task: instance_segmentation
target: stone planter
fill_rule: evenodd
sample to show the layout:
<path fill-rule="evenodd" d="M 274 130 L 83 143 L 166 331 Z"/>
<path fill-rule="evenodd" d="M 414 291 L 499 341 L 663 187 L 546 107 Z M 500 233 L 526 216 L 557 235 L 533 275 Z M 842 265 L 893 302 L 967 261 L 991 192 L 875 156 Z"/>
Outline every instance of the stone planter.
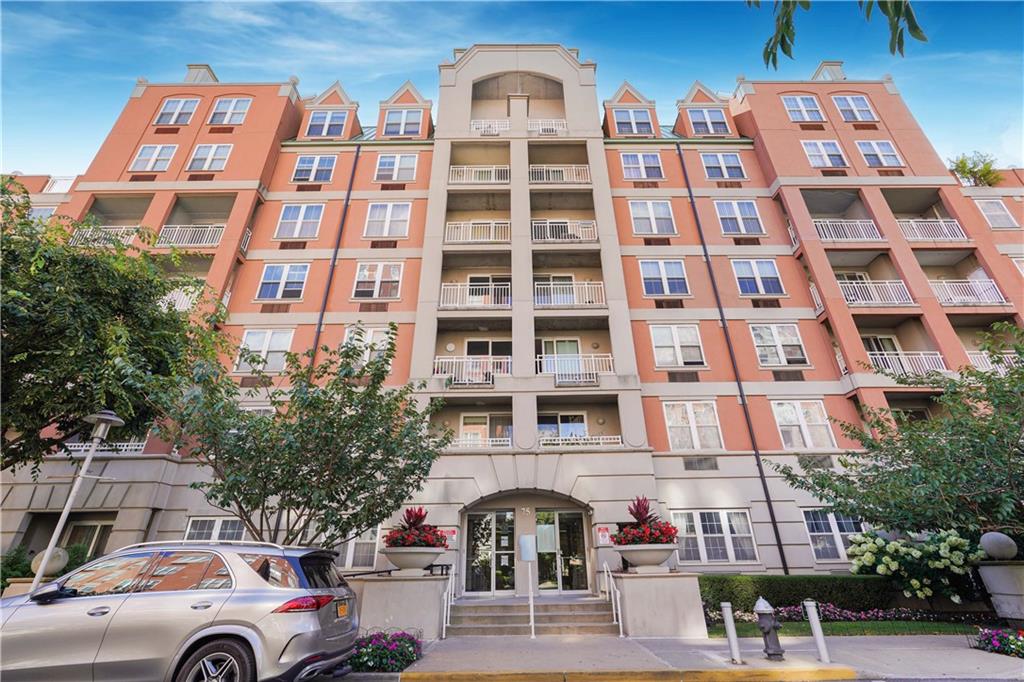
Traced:
<path fill-rule="evenodd" d="M 991 597 L 992 603 L 998 616 L 1011 621 L 1017 624 L 1024 623 L 1024 561 L 1002 560 L 998 561 L 983 561 L 978 566 L 979 573 Z"/>
<path fill-rule="evenodd" d="M 677 548 L 677 544 L 639 544 L 635 545 L 617 545 L 613 548 L 625 559 L 630 563 L 629 573 L 669 573 L 668 567 L 663 565 Z"/>
<path fill-rule="evenodd" d="M 441 547 L 387 547 L 380 551 L 390 562 L 399 569 L 399 575 L 422 575 L 422 570 L 436 561 L 446 550 Z"/>

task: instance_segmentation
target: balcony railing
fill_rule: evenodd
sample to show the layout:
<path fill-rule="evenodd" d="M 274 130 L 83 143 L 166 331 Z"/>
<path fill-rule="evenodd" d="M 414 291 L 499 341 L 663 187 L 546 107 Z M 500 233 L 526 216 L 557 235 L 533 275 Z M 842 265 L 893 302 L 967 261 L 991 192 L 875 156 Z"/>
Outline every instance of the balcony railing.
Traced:
<path fill-rule="evenodd" d="M 605 293 L 603 282 L 535 282 L 534 287 L 534 304 L 538 307 L 602 306 L 606 304 Z"/>
<path fill-rule="evenodd" d="M 510 178 L 510 167 L 506 165 L 461 165 L 450 167 L 449 184 L 501 184 L 508 183 Z"/>
<path fill-rule="evenodd" d="M 814 219 L 813 223 L 820 239 L 824 241 L 875 241 L 882 240 L 882 236 L 872 220 L 850 220 Z"/>
<path fill-rule="evenodd" d="M 787 230 L 790 241 L 793 248 L 795 249 L 799 246 L 800 242 L 799 238 L 797 234 L 792 225 L 787 222 Z"/>
<path fill-rule="evenodd" d="M 453 385 L 493 385 L 495 375 L 510 375 L 512 358 L 508 356 L 437 356 L 434 362 L 433 375 L 448 377 Z"/>
<path fill-rule="evenodd" d="M 968 241 L 967 237 L 957 220 L 953 219 L 902 219 L 897 221 L 907 241 Z"/>
<path fill-rule="evenodd" d="M 968 280 L 930 280 L 930 284 L 936 296 L 942 305 L 950 306 L 993 305 L 1007 304 L 1007 301 L 993 280 L 988 279 Z"/>
<path fill-rule="evenodd" d="M 579 435 L 577 436 L 542 436 L 539 441 L 541 447 L 576 447 L 599 446 L 622 446 L 622 439 L 621 435 L 611 435 L 599 436 Z"/>
<path fill-rule="evenodd" d="M 510 130 L 510 119 L 472 119 L 470 127 L 471 130 L 485 136 L 497 135 L 501 132 Z"/>
<path fill-rule="evenodd" d="M 242 240 L 240 244 L 240 251 L 243 255 L 247 254 L 251 241 L 252 237 L 252 232 L 251 228 L 247 228 L 244 233 Z"/>
<path fill-rule="evenodd" d="M 815 282 L 809 282 L 809 290 L 814 307 L 814 311 L 816 315 L 824 311 L 824 305 L 817 288 Z"/>
<path fill-rule="evenodd" d="M 585 184 L 591 182 L 590 167 L 584 164 L 564 165 L 553 165 L 531 164 L 529 168 L 529 182 L 534 183 L 563 184 Z"/>
<path fill-rule="evenodd" d="M 509 308 L 511 304 L 511 287 L 510 283 L 486 284 L 442 283 L 440 300 L 439 304 L 441 308 Z"/>
<path fill-rule="evenodd" d="M 189 247 L 198 248 L 219 246 L 225 227 L 224 225 L 165 225 L 161 231 L 156 242 L 157 247 Z"/>
<path fill-rule="evenodd" d="M 179 311 L 188 311 L 192 309 L 199 296 L 199 292 L 194 288 L 185 288 L 181 289 L 176 289 L 163 298 L 163 302 L 171 309 Z"/>
<path fill-rule="evenodd" d="M 509 243 L 511 239 L 511 221 L 460 221 L 446 223 L 444 239 L 446 243 L 456 244 L 461 243 Z"/>
<path fill-rule="evenodd" d="M 614 373 L 614 363 L 612 354 L 569 355 L 565 354 L 543 355 L 536 356 L 536 373 L 541 374 L 549 374 L 554 376 L 556 386 L 577 385 L 598 385 L 600 375 Z"/>
<path fill-rule="evenodd" d="M 994 372 L 1001 376 L 1006 374 L 1010 368 L 1019 364 L 1019 357 L 1016 353 L 1008 352 L 993 355 L 989 353 L 981 351 L 968 351 L 967 354 L 970 361 L 974 367 L 982 371 L 990 372 Z"/>
<path fill-rule="evenodd" d="M 940 353 L 931 351 L 921 352 L 899 352 L 893 351 L 879 352 L 873 351 L 868 353 L 869 360 L 875 369 L 899 375 L 924 375 L 931 372 L 948 370 Z"/>
<path fill-rule="evenodd" d="M 834 350 L 837 363 L 838 366 L 842 375 L 847 375 L 849 371 L 845 358 L 842 353 L 837 346 Z"/>
<path fill-rule="evenodd" d="M 77 229 L 71 237 L 69 244 L 73 246 L 112 246 L 116 243 L 128 244 L 138 230 L 138 226 L 99 226 Z"/>
<path fill-rule="evenodd" d="M 840 288 L 848 305 L 853 306 L 897 306 L 914 305 L 914 302 L 903 280 L 845 281 L 839 281 Z"/>
<path fill-rule="evenodd" d="M 566 119 L 528 119 L 527 128 L 528 132 L 535 132 L 541 135 L 557 135 L 560 131 L 567 130 Z"/>
<path fill-rule="evenodd" d="M 133 439 L 125 441 L 110 441 L 99 444 L 97 448 L 97 453 L 112 454 L 137 454 L 143 452 L 146 440 L 142 439 Z M 66 443 L 62 446 L 71 454 L 83 454 L 87 452 L 91 445 L 91 441 L 84 442 Z"/>
<path fill-rule="evenodd" d="M 534 242 L 597 242 L 596 222 L 592 220 L 564 220 L 543 219 L 532 221 L 532 238 Z"/>
<path fill-rule="evenodd" d="M 453 439 L 448 447 L 452 449 L 471 449 L 494 448 L 506 448 L 511 447 L 511 438 L 484 438 L 467 436 L 464 436 Z"/>

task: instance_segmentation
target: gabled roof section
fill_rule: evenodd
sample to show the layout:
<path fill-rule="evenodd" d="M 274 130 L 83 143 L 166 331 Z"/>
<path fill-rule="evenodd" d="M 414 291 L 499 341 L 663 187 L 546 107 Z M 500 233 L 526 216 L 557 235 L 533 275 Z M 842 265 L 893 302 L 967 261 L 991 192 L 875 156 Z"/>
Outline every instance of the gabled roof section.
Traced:
<path fill-rule="evenodd" d="M 328 107 L 332 106 L 343 107 L 357 107 L 359 103 L 352 100 L 343 89 L 339 81 L 335 81 L 334 83 L 317 96 L 307 101 L 307 107 Z"/>
<path fill-rule="evenodd" d="M 428 107 L 432 106 L 432 102 L 424 98 L 412 82 L 407 79 L 388 99 L 381 102 L 381 107 L 390 106 L 421 106 Z"/>
<path fill-rule="evenodd" d="M 677 107 L 686 107 L 700 105 L 711 105 L 724 107 L 728 105 L 728 100 L 722 97 L 699 81 L 695 81 L 691 86 L 684 98 L 677 101 Z"/>
<path fill-rule="evenodd" d="M 604 102 L 605 105 L 627 104 L 648 107 L 655 107 L 655 102 L 646 98 L 633 86 L 628 81 L 624 81 L 612 97 Z"/>

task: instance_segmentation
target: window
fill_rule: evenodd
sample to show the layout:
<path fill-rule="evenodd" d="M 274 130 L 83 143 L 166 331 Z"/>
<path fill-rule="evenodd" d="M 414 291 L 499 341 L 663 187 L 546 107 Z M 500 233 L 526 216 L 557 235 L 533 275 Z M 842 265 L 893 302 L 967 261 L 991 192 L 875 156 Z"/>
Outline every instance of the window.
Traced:
<path fill-rule="evenodd" d="M 338 137 L 342 135 L 347 117 L 347 111 L 313 111 L 310 117 L 306 133 L 307 137 Z"/>
<path fill-rule="evenodd" d="M 730 131 L 724 113 L 724 109 L 688 109 L 688 115 L 695 135 L 720 134 L 728 134 Z"/>
<path fill-rule="evenodd" d="M 751 324 L 750 327 L 760 366 L 765 367 L 779 367 L 791 365 L 804 365 L 808 363 L 797 324 Z"/>
<path fill-rule="evenodd" d="M 754 562 L 758 560 L 749 517 L 746 510 L 724 511 L 684 511 L 672 513 L 673 524 L 679 529 L 679 560 L 683 562 Z"/>
<path fill-rule="evenodd" d="M 143 145 L 139 150 L 135 159 L 132 163 L 129 170 L 133 172 L 146 171 L 166 171 L 176 150 L 176 145 Z"/>
<path fill-rule="evenodd" d="M 209 124 L 214 125 L 239 125 L 243 123 L 247 112 L 251 103 L 251 98 L 223 98 L 217 100 L 210 117 Z"/>
<path fill-rule="evenodd" d="M 330 182 L 332 178 L 336 157 L 332 156 L 304 156 L 298 156 L 292 179 L 292 182 Z"/>
<path fill-rule="evenodd" d="M 538 414 L 537 420 L 538 424 L 538 434 L 540 439 L 562 438 L 566 439 L 577 438 L 586 438 L 588 434 L 586 422 L 586 415 L 582 413 L 559 413 L 555 414 Z"/>
<path fill-rule="evenodd" d="M 232 149 L 232 145 L 226 144 L 224 145 L 198 145 L 195 149 L 192 158 L 188 164 L 187 171 L 218 171 L 223 170 Z"/>
<path fill-rule="evenodd" d="M 841 115 L 844 121 L 850 122 L 863 121 L 878 121 L 866 97 L 858 95 L 855 96 L 833 96 L 833 100 Z"/>
<path fill-rule="evenodd" d="M 55 207 L 31 207 L 28 216 L 30 220 L 43 220 L 47 219 L 53 215 L 55 211 Z"/>
<path fill-rule="evenodd" d="M 102 559 L 86 566 L 66 579 L 61 587 L 76 597 L 100 596 L 114 594 L 124 594 L 132 590 L 154 556 L 152 552 L 139 552 L 106 559 Z"/>
<path fill-rule="evenodd" d="M 276 239 L 312 239 L 317 237 L 320 222 L 324 208 L 324 204 L 284 204 L 282 209 L 275 235 Z"/>
<path fill-rule="evenodd" d="M 105 552 L 106 545 L 113 527 L 113 523 L 91 522 L 72 523 L 70 528 L 66 530 L 60 546 L 67 547 L 74 545 L 83 545 L 86 549 L 86 558 L 91 559 L 101 555 Z"/>
<path fill-rule="evenodd" d="M 721 449 L 723 443 L 714 401 L 689 401 L 687 402 L 664 402 L 663 406 L 671 450 Z"/>
<path fill-rule="evenodd" d="M 351 326 L 346 328 L 344 343 L 360 343 L 364 346 L 363 357 L 363 362 L 368 362 L 371 357 L 379 357 L 387 350 L 389 329 L 381 327 L 362 328 L 358 326 Z M 357 336 L 357 330 L 361 330 L 361 334 Z"/>
<path fill-rule="evenodd" d="M 284 368 L 286 355 L 290 348 L 293 332 L 290 328 L 285 330 L 246 330 L 243 335 L 242 348 L 263 358 L 264 362 L 262 367 L 265 371 L 272 372 L 280 371 Z M 253 367 L 246 359 L 240 357 L 236 365 L 235 371 L 240 372 L 252 371 Z"/>
<path fill-rule="evenodd" d="M 156 125 L 188 125 L 199 101 L 198 99 L 179 99 L 178 98 L 165 100 L 154 123 Z"/>
<path fill-rule="evenodd" d="M 634 234 L 676 234 L 676 230 L 670 204 L 668 201 L 629 201 Z"/>
<path fill-rule="evenodd" d="M 679 260 L 640 260 L 639 262 L 645 296 L 688 295 L 689 293 L 683 261 Z"/>
<path fill-rule="evenodd" d="M 835 442 L 822 401 L 772 401 L 772 407 L 784 447 L 790 449 L 835 448 Z"/>
<path fill-rule="evenodd" d="M 653 134 L 653 128 L 649 111 L 645 109 L 614 109 L 613 113 L 616 129 L 616 133 L 624 135 L 649 135 Z"/>
<path fill-rule="evenodd" d="M 301 299 L 310 264 L 265 264 L 263 273 L 256 299 Z"/>
<path fill-rule="evenodd" d="M 367 218 L 364 230 L 364 237 L 381 237 L 404 238 L 408 236 L 409 219 L 411 208 L 411 203 L 370 203 L 368 209 Z"/>
<path fill-rule="evenodd" d="M 813 551 L 816 559 L 821 560 L 847 560 L 846 550 L 850 544 L 850 535 L 862 531 L 862 525 L 860 521 L 852 517 L 839 513 L 828 512 L 820 509 L 802 511 Z"/>
<path fill-rule="evenodd" d="M 338 548 L 339 556 L 343 568 L 348 569 L 372 569 L 375 564 L 379 532 L 379 528 L 373 528 L 346 542 Z"/>
<path fill-rule="evenodd" d="M 732 264 L 739 290 L 741 295 L 755 296 L 760 295 L 780 295 L 785 293 L 774 260 L 766 259 L 756 260 L 733 260 Z"/>
<path fill-rule="evenodd" d="M 375 263 L 358 263 L 353 298 L 399 298 L 402 269 L 402 263 Z"/>
<path fill-rule="evenodd" d="M 379 182 L 410 181 L 414 180 L 417 166 L 417 154 L 412 154 L 379 154 L 375 176 L 375 180 Z"/>
<path fill-rule="evenodd" d="M 621 157 L 624 179 L 663 179 L 664 177 L 660 161 L 660 155 L 657 153 L 622 153 Z"/>
<path fill-rule="evenodd" d="M 716 210 L 723 233 L 727 235 L 734 234 L 757 235 L 763 235 L 765 232 L 759 217 L 755 201 L 715 201 Z"/>
<path fill-rule="evenodd" d="M 834 141 L 824 140 L 826 141 L 803 141 L 802 145 L 811 166 L 815 168 L 832 167 L 846 167 L 847 163 L 839 145 Z"/>
<path fill-rule="evenodd" d="M 402 110 L 391 110 L 386 112 L 384 135 L 418 135 L 420 131 L 420 126 L 423 110 L 415 109 L 404 109 Z"/>
<path fill-rule="evenodd" d="M 980 199 L 975 202 L 984 215 L 990 226 L 994 228 L 1015 228 L 1019 226 L 1014 218 L 1006 207 L 1003 201 L 998 199 Z"/>
<path fill-rule="evenodd" d="M 720 154 L 712 153 L 701 154 L 702 161 L 707 178 L 745 178 L 745 172 L 740 160 L 739 154 L 733 153 L 724 153 Z"/>
<path fill-rule="evenodd" d="M 794 122 L 819 122 L 825 120 L 816 97 L 805 95 L 798 96 L 783 96 L 782 100 L 790 120 Z"/>
<path fill-rule="evenodd" d="M 705 366 L 705 361 L 703 355 L 698 325 L 651 325 L 650 329 L 655 358 L 655 367 Z"/>
<path fill-rule="evenodd" d="M 190 517 L 184 539 L 189 540 L 218 540 L 239 541 L 244 539 L 245 533 L 243 522 L 239 519 L 231 517 Z"/>
<path fill-rule="evenodd" d="M 869 167 L 902 167 L 903 163 L 894 146 L 890 141 L 857 141 L 857 146 Z"/>

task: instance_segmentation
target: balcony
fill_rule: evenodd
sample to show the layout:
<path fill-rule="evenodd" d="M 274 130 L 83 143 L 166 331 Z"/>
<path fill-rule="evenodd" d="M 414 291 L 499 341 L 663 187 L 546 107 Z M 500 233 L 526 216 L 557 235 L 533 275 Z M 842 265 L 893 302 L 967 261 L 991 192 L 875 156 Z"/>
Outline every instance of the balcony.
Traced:
<path fill-rule="evenodd" d="M 100 226 L 77 229 L 71 237 L 69 244 L 73 246 L 113 246 L 118 243 L 125 245 L 129 244 L 139 228 L 138 226 Z"/>
<path fill-rule="evenodd" d="M 497 448 L 511 448 L 511 438 L 493 438 L 466 436 L 461 436 L 453 439 L 449 445 L 449 449 L 474 449 Z"/>
<path fill-rule="evenodd" d="M 869 351 L 868 356 L 870 361 L 876 370 L 903 376 L 919 376 L 928 374 L 932 372 L 948 370 L 940 352 L 926 351 L 909 352 L 897 351 Z"/>
<path fill-rule="evenodd" d="M 447 222 L 445 228 L 444 239 L 445 243 L 454 244 L 466 244 L 511 243 L 511 221 L 504 220 L 502 221 L 469 221 Z"/>
<path fill-rule="evenodd" d="M 929 280 L 930 285 L 941 304 L 945 306 L 1004 305 L 1008 303 L 993 280 L 989 279 L 966 279 L 962 280 Z"/>
<path fill-rule="evenodd" d="M 527 128 L 528 132 L 533 132 L 539 135 L 557 135 L 562 131 L 567 129 L 566 119 L 548 119 L 532 118 L 528 119 Z"/>
<path fill-rule="evenodd" d="M 824 305 L 817 288 L 815 282 L 809 282 L 809 290 L 813 305 L 814 305 L 814 312 L 816 316 L 824 311 Z"/>
<path fill-rule="evenodd" d="M 553 355 L 536 355 L 536 373 L 543 375 L 554 375 L 555 386 L 582 386 L 598 384 L 600 375 L 614 373 L 614 363 L 612 354 L 572 355 L 557 354 Z"/>
<path fill-rule="evenodd" d="M 442 283 L 439 307 L 445 309 L 507 309 L 511 307 L 511 284 L 507 283 L 488 284 Z"/>
<path fill-rule="evenodd" d="M 1019 358 L 1017 354 L 1013 352 L 1006 352 L 994 355 L 983 351 L 968 351 L 967 354 L 971 363 L 976 369 L 987 372 L 994 372 L 1001 376 L 1006 375 L 1010 368 L 1019 364 Z"/>
<path fill-rule="evenodd" d="M 605 292 L 603 282 L 534 282 L 534 302 L 536 307 L 543 308 L 552 308 L 582 306 L 606 306 Z"/>
<path fill-rule="evenodd" d="M 945 241 L 960 242 L 969 240 L 957 220 L 953 219 L 901 219 L 897 221 L 905 238 L 909 241 Z"/>
<path fill-rule="evenodd" d="M 881 241 L 883 238 L 872 220 L 819 219 L 814 219 L 813 224 L 821 241 L 844 242 Z"/>
<path fill-rule="evenodd" d="M 581 435 L 575 436 L 540 436 L 539 443 L 541 447 L 582 447 L 605 446 L 622 446 L 622 439 L 621 435 L 607 435 L 597 436 Z"/>
<path fill-rule="evenodd" d="M 168 308 L 177 311 L 190 311 L 193 307 L 199 297 L 199 291 L 193 288 L 182 288 L 173 291 L 164 297 L 163 301 Z"/>
<path fill-rule="evenodd" d="M 132 439 L 124 441 L 109 441 L 99 444 L 97 448 L 97 454 L 138 454 L 143 452 L 145 444 L 145 439 Z M 91 445 L 91 441 L 84 442 L 66 443 L 63 446 L 66 451 L 73 456 L 87 453 Z"/>
<path fill-rule="evenodd" d="M 226 225 L 219 225 L 165 225 L 161 231 L 155 245 L 157 247 L 211 248 L 219 245 Z"/>
<path fill-rule="evenodd" d="M 449 183 L 454 185 L 469 184 L 508 184 L 510 179 L 510 167 L 506 165 L 458 165 L 450 167 Z"/>
<path fill-rule="evenodd" d="M 853 306 L 909 306 L 915 304 L 903 280 L 874 280 L 872 281 L 839 281 L 839 286 L 848 305 Z"/>
<path fill-rule="evenodd" d="M 598 239 L 597 235 L 596 222 L 592 220 L 564 220 L 545 219 L 532 221 L 532 240 L 536 243 L 573 243 L 594 242 Z"/>
<path fill-rule="evenodd" d="M 589 184 L 591 180 L 590 169 L 588 165 L 582 164 L 531 164 L 529 168 L 529 182 L 541 184 Z"/>
<path fill-rule="evenodd" d="M 470 128 L 472 132 L 477 132 L 482 136 L 497 136 L 502 132 L 510 130 L 510 119 L 473 119 L 470 123 Z"/>
<path fill-rule="evenodd" d="M 433 376 L 448 377 L 453 386 L 486 386 L 493 385 L 495 375 L 509 375 L 511 371 L 511 364 L 512 358 L 508 356 L 437 356 L 434 361 Z"/>

